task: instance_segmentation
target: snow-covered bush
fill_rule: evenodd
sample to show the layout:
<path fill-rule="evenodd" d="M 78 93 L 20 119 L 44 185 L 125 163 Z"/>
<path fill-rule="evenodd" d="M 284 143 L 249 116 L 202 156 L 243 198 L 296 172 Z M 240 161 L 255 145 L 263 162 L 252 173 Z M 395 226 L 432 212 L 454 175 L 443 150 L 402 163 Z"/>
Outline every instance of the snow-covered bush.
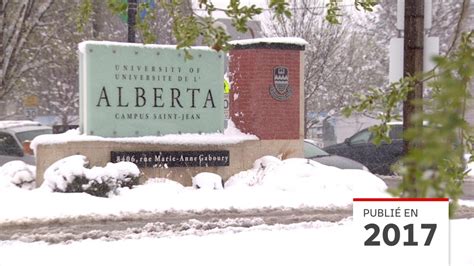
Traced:
<path fill-rule="evenodd" d="M 272 156 L 264 156 L 254 161 L 253 168 L 246 171 L 242 171 L 231 177 L 225 182 L 225 187 L 236 186 L 250 186 L 261 185 L 265 176 L 267 171 L 276 167 L 282 164 L 282 161 L 276 157 Z"/>
<path fill-rule="evenodd" d="M 77 178 L 85 175 L 84 172 L 88 166 L 88 162 L 85 156 L 79 155 L 74 155 L 57 161 L 47 168 L 44 174 L 44 181 L 41 187 L 53 191 L 60 191 L 65 192 L 67 188 L 68 184 L 70 184 Z"/>
<path fill-rule="evenodd" d="M 209 190 L 222 190 L 223 188 L 223 180 L 221 176 L 214 173 L 204 172 L 202 172 L 193 177 L 192 178 L 192 184 L 193 188 Z"/>
<path fill-rule="evenodd" d="M 123 187 L 127 187 L 131 188 L 139 183 L 140 173 L 138 167 L 134 164 L 129 162 L 109 163 L 104 167 L 94 167 L 91 169 L 88 168 L 89 164 L 86 157 L 81 155 L 74 155 L 60 160 L 51 165 L 45 172 L 44 176 L 45 180 L 42 186 L 42 188 L 55 192 L 84 192 L 96 196 L 107 197 L 110 192 L 116 193 L 118 188 Z"/>
<path fill-rule="evenodd" d="M 7 187 L 13 185 L 23 189 L 27 189 L 30 190 L 36 188 L 36 173 L 35 175 L 36 170 L 35 166 L 29 165 L 21 161 L 11 161 L 6 163 L 0 167 L 0 186 Z"/>

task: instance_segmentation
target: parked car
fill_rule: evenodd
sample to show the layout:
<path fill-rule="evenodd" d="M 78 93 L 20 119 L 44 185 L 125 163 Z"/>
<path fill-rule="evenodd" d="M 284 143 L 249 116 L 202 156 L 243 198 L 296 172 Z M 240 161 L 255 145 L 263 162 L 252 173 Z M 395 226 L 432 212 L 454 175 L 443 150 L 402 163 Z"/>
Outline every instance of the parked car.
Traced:
<path fill-rule="evenodd" d="M 330 166 L 334 166 L 343 169 L 359 169 L 369 171 L 367 167 L 360 163 L 351 159 L 335 155 L 331 155 L 320 148 L 313 142 L 310 140 L 304 140 L 304 152 L 305 158 L 314 160 L 322 164 Z"/>
<path fill-rule="evenodd" d="M 27 121 L 0 121 L 0 166 L 7 162 L 15 160 L 21 160 L 28 164 L 35 165 L 35 160 L 34 156 L 29 146 L 30 142 L 37 136 L 45 134 L 52 134 L 52 127 L 44 126 L 37 122 Z"/>
<path fill-rule="evenodd" d="M 359 162 L 368 167 L 369 170 L 373 173 L 383 175 L 388 175 L 392 174 L 391 166 L 399 160 L 403 153 L 403 141 L 402 137 L 403 131 L 403 125 L 400 123 L 391 123 L 391 128 L 389 135 L 391 139 L 391 143 L 382 142 L 379 146 L 373 144 L 374 134 L 366 128 L 356 133 L 352 136 L 348 138 L 342 143 L 329 146 L 324 148 L 324 150 L 331 154 L 343 156 Z"/>

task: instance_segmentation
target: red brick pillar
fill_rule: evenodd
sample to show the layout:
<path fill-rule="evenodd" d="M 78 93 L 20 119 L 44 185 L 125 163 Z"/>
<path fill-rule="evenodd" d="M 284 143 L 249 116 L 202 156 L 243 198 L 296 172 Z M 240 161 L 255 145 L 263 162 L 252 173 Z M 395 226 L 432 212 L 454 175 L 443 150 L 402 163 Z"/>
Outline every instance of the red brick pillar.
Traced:
<path fill-rule="evenodd" d="M 272 42 L 272 39 L 261 39 L 232 42 L 235 46 L 230 53 L 229 71 L 231 84 L 230 101 L 230 117 L 237 127 L 243 132 L 256 135 L 262 140 L 289 140 L 302 139 L 304 134 L 303 125 L 304 100 L 303 85 L 304 57 L 305 40 L 289 38 L 287 39 L 280 39 L 276 42 Z"/>

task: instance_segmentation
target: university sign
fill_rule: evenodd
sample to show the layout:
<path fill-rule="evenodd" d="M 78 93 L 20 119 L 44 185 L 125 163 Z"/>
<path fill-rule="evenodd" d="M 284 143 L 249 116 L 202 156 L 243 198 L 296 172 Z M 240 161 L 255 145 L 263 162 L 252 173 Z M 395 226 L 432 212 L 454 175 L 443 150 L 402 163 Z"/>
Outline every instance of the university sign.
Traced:
<path fill-rule="evenodd" d="M 303 143 L 301 139 L 303 128 L 303 96 L 304 50 L 305 40 L 280 39 L 242 41 L 243 45 L 235 45 L 230 52 L 229 71 L 230 82 L 224 83 L 224 54 L 205 47 L 193 47 L 188 50 L 194 59 L 185 60 L 185 52 L 173 46 L 87 41 L 79 44 L 80 130 L 82 134 L 109 138 L 70 138 L 52 143 L 39 141 L 36 150 L 36 175 L 38 184 L 43 183 L 45 171 L 59 159 L 75 154 L 86 155 L 90 166 L 104 166 L 111 162 L 131 162 L 137 165 L 145 178 L 161 176 L 178 182 L 185 186 L 192 185 L 191 177 L 203 171 L 219 174 L 224 181 L 239 172 L 252 168 L 255 160 L 267 155 L 278 156 L 282 150 L 291 149 L 291 157 L 303 157 Z M 211 133 L 223 131 L 226 111 L 241 134 L 210 134 L 204 138 L 193 138 L 198 134 L 188 134 L 160 137 L 168 134 L 191 133 Z M 25 106 L 34 106 L 32 98 L 25 100 Z M 262 114 L 270 113 L 279 116 L 266 116 L 262 120 Z"/>
<path fill-rule="evenodd" d="M 222 131 L 224 126 L 224 94 L 222 89 L 224 62 L 223 54 L 204 48 L 197 48 L 189 50 L 194 59 L 188 60 L 184 59 L 184 51 L 177 49 L 173 46 L 132 44 L 88 41 L 80 44 L 80 72 L 81 126 L 83 133 L 107 137 L 129 137 L 178 133 L 206 133 Z"/>

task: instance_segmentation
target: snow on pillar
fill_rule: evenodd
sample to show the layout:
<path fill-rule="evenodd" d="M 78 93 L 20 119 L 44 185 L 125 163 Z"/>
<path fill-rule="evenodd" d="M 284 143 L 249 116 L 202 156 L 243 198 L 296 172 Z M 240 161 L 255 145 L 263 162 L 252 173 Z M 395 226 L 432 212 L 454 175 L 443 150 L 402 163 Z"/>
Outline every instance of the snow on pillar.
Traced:
<path fill-rule="evenodd" d="M 304 52 L 306 41 L 298 38 L 264 38 L 260 39 L 243 40 L 231 42 L 235 46 L 230 52 L 229 68 L 231 85 L 230 100 L 230 117 L 237 127 L 243 132 L 256 135 L 262 140 L 287 140 L 302 139 L 304 135 L 304 90 L 303 86 L 304 60 Z"/>

